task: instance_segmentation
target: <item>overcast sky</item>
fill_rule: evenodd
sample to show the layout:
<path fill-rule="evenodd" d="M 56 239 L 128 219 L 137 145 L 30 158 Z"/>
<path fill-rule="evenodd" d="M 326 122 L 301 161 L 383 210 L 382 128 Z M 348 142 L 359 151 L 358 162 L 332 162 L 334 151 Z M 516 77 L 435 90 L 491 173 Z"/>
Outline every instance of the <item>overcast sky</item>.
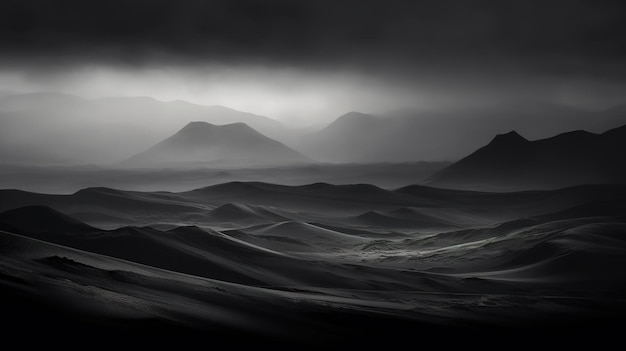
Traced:
<path fill-rule="evenodd" d="M 545 100 L 594 108 L 608 107 L 625 101 L 626 81 L 626 19 L 623 1 L 445 1 L 367 1 L 225 0 L 219 1 L 89 0 L 3 0 L 0 4 L 0 88 L 17 91 L 56 90 L 90 97 L 107 96 L 150 96 L 164 100 L 181 99 L 208 105 L 219 104 L 276 118 L 295 124 L 325 122 L 351 110 L 374 112 L 412 107 L 430 109 L 448 106 L 478 105 L 513 100 Z"/>

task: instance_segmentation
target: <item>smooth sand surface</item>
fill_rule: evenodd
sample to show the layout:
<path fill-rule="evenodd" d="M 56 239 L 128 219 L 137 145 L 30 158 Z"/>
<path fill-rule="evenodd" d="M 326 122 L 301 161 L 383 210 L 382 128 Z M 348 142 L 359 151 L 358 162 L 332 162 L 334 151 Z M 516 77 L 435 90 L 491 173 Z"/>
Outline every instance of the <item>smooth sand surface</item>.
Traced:
<path fill-rule="evenodd" d="M 626 266 L 626 217 L 623 205 L 626 193 L 623 186 L 590 186 L 518 193 L 482 193 L 418 187 L 387 190 L 368 185 L 338 186 L 315 184 L 299 187 L 237 182 L 180 193 L 158 192 L 129 192 L 95 187 L 69 195 L 48 195 L 4 190 L 0 205 L 0 285 L 2 292 L 3 324 L 16 331 L 71 330 L 97 334 L 118 334 L 206 337 L 217 343 L 241 344 L 252 340 L 288 345 L 343 343 L 355 346 L 445 335 L 474 336 L 489 332 L 515 336 L 562 335 L 583 330 L 589 335 L 608 334 L 625 325 L 626 283 L 621 268 Z M 442 338 L 442 345 L 462 340 Z"/>

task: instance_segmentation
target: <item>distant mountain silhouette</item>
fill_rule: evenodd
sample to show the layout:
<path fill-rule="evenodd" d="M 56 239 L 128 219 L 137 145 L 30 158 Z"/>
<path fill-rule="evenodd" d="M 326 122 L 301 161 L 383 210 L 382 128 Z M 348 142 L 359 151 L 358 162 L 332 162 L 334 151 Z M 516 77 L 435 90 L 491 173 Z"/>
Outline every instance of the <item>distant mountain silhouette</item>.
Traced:
<path fill-rule="evenodd" d="M 376 116 L 357 112 L 350 112 L 340 117 L 324 129 L 310 135 L 308 139 L 304 139 L 299 147 L 301 151 L 317 159 L 334 162 L 397 162 L 411 160 L 413 156 L 409 151 L 413 149 L 413 141 L 406 138 L 406 133 L 411 133 L 412 127 L 405 125 L 403 129 L 398 122 L 384 119 Z"/>
<path fill-rule="evenodd" d="M 191 166 L 209 163 L 214 163 L 238 165 L 267 165 L 304 163 L 311 162 L 311 160 L 279 142 L 262 135 L 244 123 L 237 123 L 220 126 L 213 125 L 205 122 L 191 122 L 174 135 L 160 142 L 149 149 L 126 160 L 123 164 L 129 166 L 148 166 L 152 167 L 173 166 Z"/>
<path fill-rule="evenodd" d="M 467 150 L 475 150 L 494 135 L 514 130 L 531 139 L 545 138 L 572 129 L 582 129 L 597 133 L 626 123 L 626 105 L 620 105 L 601 111 L 586 111 L 568 106 L 543 102 L 531 102 L 470 108 L 453 108 L 434 111 L 416 110 L 404 110 L 377 115 L 354 112 L 345 114 L 322 130 L 289 130 L 273 119 L 220 106 L 202 106 L 178 100 L 166 102 L 147 97 L 118 97 L 91 99 L 60 93 L 35 93 L 23 94 L 0 91 L 0 163 L 24 165 L 112 164 L 125 159 L 135 153 L 148 148 L 167 137 L 182 123 L 201 121 L 219 125 L 243 122 L 265 136 L 284 143 L 293 149 L 318 161 L 354 163 L 437 161 L 456 161 L 467 155 Z"/>
<path fill-rule="evenodd" d="M 626 125 L 600 134 L 596 134 L 580 130 L 561 134 L 550 138 L 533 141 L 527 140 L 514 131 L 496 136 L 490 143 L 433 176 L 427 183 L 434 186 L 500 190 L 505 189 L 525 189 L 561 187 L 580 184 L 601 183 L 626 183 Z"/>
<path fill-rule="evenodd" d="M 0 95 L 0 159 L 2 163 L 43 165 L 50 164 L 96 164 L 118 162 L 126 158 L 133 153 L 144 150 L 170 134 L 183 123 L 191 121 L 202 121 L 218 125 L 240 122 L 246 123 L 256 130 L 271 137 L 283 131 L 282 124 L 270 118 L 245 112 L 238 111 L 222 106 L 202 106 L 178 100 L 166 102 L 147 97 L 115 97 L 95 99 L 86 99 L 72 95 L 56 93 L 30 93 L 4 96 Z"/>
<path fill-rule="evenodd" d="M 426 161 L 456 161 L 467 155 L 467 150 L 474 150 L 482 146 L 487 138 L 512 130 L 516 130 L 524 135 L 533 139 L 545 138 L 572 129 L 581 129 L 597 132 L 601 132 L 626 123 L 625 106 L 617 106 L 601 112 L 586 111 L 563 105 L 543 102 L 516 103 L 481 107 L 432 111 L 418 110 L 404 110 L 378 115 L 351 112 L 341 116 L 325 128 L 304 138 L 299 138 L 299 142 L 289 141 L 288 145 L 320 161 L 341 162 L 403 162 Z"/>

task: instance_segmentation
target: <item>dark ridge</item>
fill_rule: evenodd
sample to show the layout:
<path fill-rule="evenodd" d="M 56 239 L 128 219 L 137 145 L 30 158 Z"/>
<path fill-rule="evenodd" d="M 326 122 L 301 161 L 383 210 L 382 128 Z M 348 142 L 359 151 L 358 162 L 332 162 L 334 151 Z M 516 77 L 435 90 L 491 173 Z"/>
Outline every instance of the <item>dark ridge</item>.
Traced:
<path fill-rule="evenodd" d="M 223 239 L 204 231 L 189 229 L 181 229 L 165 232 L 147 227 L 124 227 L 109 231 L 103 231 L 85 240 L 69 242 L 67 246 L 126 260 L 183 273 L 214 279 L 245 284 L 264 284 L 262 278 L 240 271 L 235 263 L 240 261 L 241 257 L 245 257 L 250 260 L 257 255 L 267 258 L 268 254 Z"/>
<path fill-rule="evenodd" d="M 36 205 L 50 205 L 51 200 L 58 195 L 50 195 L 11 189 L 7 189 L 5 190 L 0 190 L 0 211 L 18 208 L 27 206 Z"/>
<path fill-rule="evenodd" d="M 203 229 L 197 226 L 193 225 L 184 225 L 186 226 L 181 226 L 170 229 L 165 232 L 183 234 L 187 233 L 198 234 L 205 234 L 209 233 L 211 234 L 216 233 L 216 232 L 210 229 Z"/>
<path fill-rule="evenodd" d="M 326 190 L 332 187 L 336 186 L 337 185 L 332 185 L 328 183 L 322 182 L 316 182 L 311 184 L 301 185 L 300 187 L 312 190 Z"/>
<path fill-rule="evenodd" d="M 451 226 L 447 222 L 440 219 L 417 212 L 406 213 L 401 211 L 399 214 L 397 210 L 392 210 L 390 211 L 368 211 L 353 218 L 357 220 L 357 221 L 372 225 L 393 228 L 422 228 L 447 227 Z"/>
<path fill-rule="evenodd" d="M 525 159 L 530 151 L 534 142 L 529 141 L 514 131 L 504 134 L 500 134 L 493 138 L 489 144 L 449 167 L 452 167 L 456 164 L 470 160 L 482 164 L 489 164 L 497 162 L 510 163 L 519 159 Z"/>
<path fill-rule="evenodd" d="M 139 236 L 144 236 L 148 232 L 155 233 L 159 233 L 160 231 L 156 229 L 149 227 L 145 227 L 130 225 L 132 226 L 126 226 L 111 230 L 102 232 L 105 236 L 109 236 L 113 235 L 114 236 L 118 234 L 124 235 Z"/>
<path fill-rule="evenodd" d="M 421 185 L 410 185 L 394 190 L 394 192 L 411 195 L 417 197 L 429 199 L 436 200 L 443 198 L 448 198 L 452 196 L 470 195 L 493 194 L 498 194 L 496 193 L 468 190 L 454 189 L 450 189 L 433 187 Z"/>
<path fill-rule="evenodd" d="M 359 197 L 368 196 L 389 196 L 392 192 L 370 184 L 347 184 L 337 185 L 320 182 L 293 187 L 294 190 L 303 190 L 310 193 L 317 194 L 323 194 L 332 195 L 336 194 L 342 196 L 355 196 Z"/>
<path fill-rule="evenodd" d="M 232 211 L 240 213 L 249 213 L 249 209 L 245 206 L 241 204 L 232 203 L 228 203 L 218 207 L 211 211 L 212 212 L 220 212 L 225 211 L 223 212 L 229 213 Z"/>
<path fill-rule="evenodd" d="M 402 207 L 404 208 L 399 208 L 387 211 L 387 213 L 394 215 L 401 216 L 406 216 L 421 215 L 421 213 L 415 209 L 406 207 Z"/>
<path fill-rule="evenodd" d="M 616 137 L 626 137 L 626 125 L 620 127 L 609 130 L 601 134 L 601 135 L 605 136 Z"/>
<path fill-rule="evenodd" d="M 73 195 L 99 194 L 114 195 L 118 196 L 121 195 L 126 195 L 125 191 L 110 188 L 102 187 L 89 187 L 77 191 Z"/>
<path fill-rule="evenodd" d="M 25 195 L 29 195 L 33 194 L 40 195 L 39 193 L 35 193 L 33 192 L 16 189 L 0 189 L 0 193 L 2 194 L 2 197 L 13 196 Z"/>
<path fill-rule="evenodd" d="M 0 228 L 9 231 L 17 231 L 19 235 L 22 233 L 37 234 L 57 232 L 68 233 L 72 234 L 98 231 L 99 229 L 86 224 L 46 206 L 27 206 L 6 211 L 0 214 Z"/>
<path fill-rule="evenodd" d="M 194 190 L 190 192 L 203 191 L 238 192 L 258 190 L 271 191 L 317 193 L 330 193 L 340 191 L 342 194 L 349 193 L 359 194 L 372 193 L 388 194 L 392 192 L 370 184 L 359 184 L 337 185 L 321 182 L 304 185 L 299 185 L 293 186 L 269 183 L 261 182 L 250 182 L 234 181 L 205 187 Z"/>
<path fill-rule="evenodd" d="M 265 208 L 253 205 L 246 205 L 238 203 L 226 203 L 212 210 L 208 214 L 208 216 L 218 220 L 238 220 L 261 219 L 269 219 L 281 221 L 287 220 L 288 219 L 275 213 Z"/>
<path fill-rule="evenodd" d="M 332 225 L 318 222 L 312 222 L 311 224 L 321 228 L 342 233 L 345 234 L 358 236 L 365 237 L 382 237 L 386 238 L 393 237 L 398 234 L 390 231 L 388 232 L 375 232 L 360 228 L 354 228 L 343 226 Z"/>
<path fill-rule="evenodd" d="M 532 217 L 541 221 L 551 221 L 574 218 L 580 218 L 600 216 L 611 216 L 617 218 L 618 221 L 626 221 L 626 199 L 620 199 L 616 198 L 614 199 L 610 199 L 599 201 L 595 201 L 577 206 L 555 213 Z"/>
<path fill-rule="evenodd" d="M 156 192 L 148 192 L 126 191 L 104 188 L 86 188 L 75 193 L 64 203 L 81 204 L 106 208 L 117 212 L 130 211 L 123 214 L 140 213 L 144 213 L 151 210 L 174 211 L 173 213 L 184 211 L 184 212 L 191 211 L 198 212 L 197 208 L 180 202 L 170 201 L 170 193 Z"/>
<path fill-rule="evenodd" d="M 496 136 L 490 143 L 450 166 L 437 173 L 428 180 L 428 184 L 447 187 L 497 190 L 552 189 L 583 184 L 622 183 L 626 181 L 626 165 L 623 161 L 625 157 L 626 125 L 601 134 L 596 134 L 580 130 L 572 131 L 541 140 L 529 141 L 514 132 Z"/>
<path fill-rule="evenodd" d="M 515 131 L 509 131 L 511 132 L 496 135 L 492 141 L 491 143 L 525 143 L 529 142 L 528 140 L 523 137 Z"/>
<path fill-rule="evenodd" d="M 261 185 L 274 186 L 280 186 L 274 184 L 258 182 L 253 182 L 231 181 L 233 182 L 228 182 L 204 187 L 181 193 L 181 194 L 190 193 L 215 192 L 226 193 L 237 192 L 235 193 L 243 192 L 247 192 L 255 190 L 259 190 Z"/>
<path fill-rule="evenodd" d="M 259 216 L 252 210 L 246 206 L 239 204 L 231 203 L 227 203 L 212 210 L 208 213 L 208 216 L 220 220 L 242 220 L 254 218 Z"/>
<path fill-rule="evenodd" d="M 581 137 L 592 137 L 602 135 L 583 130 L 573 130 L 575 131 L 571 131 L 563 133 L 548 139 L 556 138 L 559 137 L 563 138 L 568 137 L 576 138 Z"/>
<path fill-rule="evenodd" d="M 482 195 L 493 196 L 507 196 L 516 195 L 520 196 L 547 195 L 579 194 L 583 196 L 594 194 L 620 194 L 621 197 L 626 191 L 626 184 L 582 184 L 580 185 L 573 185 L 560 187 L 555 189 L 543 190 L 536 190 L 496 191 L 479 191 L 460 189 L 454 189 L 433 187 L 420 185 L 411 185 L 397 189 L 394 191 L 415 195 L 430 196 L 435 196 L 439 194 L 447 194 L 452 196 L 463 195 L 474 195 L 478 196 Z"/>
<path fill-rule="evenodd" d="M 384 204 L 394 204 L 396 207 L 426 205 L 421 203 L 418 199 L 371 185 L 364 184 L 344 185 L 334 185 L 323 183 L 317 183 L 306 185 L 291 186 L 257 182 L 232 182 L 211 186 L 179 194 L 193 198 L 215 201 L 219 199 L 225 202 L 240 202 L 258 205 L 275 205 L 282 201 L 290 201 L 299 206 L 320 206 L 320 202 L 324 202 L 324 206 L 328 205 L 341 206 L 341 202 L 357 203 L 362 206 L 369 203 Z M 334 202 L 329 205 L 328 201 Z"/>

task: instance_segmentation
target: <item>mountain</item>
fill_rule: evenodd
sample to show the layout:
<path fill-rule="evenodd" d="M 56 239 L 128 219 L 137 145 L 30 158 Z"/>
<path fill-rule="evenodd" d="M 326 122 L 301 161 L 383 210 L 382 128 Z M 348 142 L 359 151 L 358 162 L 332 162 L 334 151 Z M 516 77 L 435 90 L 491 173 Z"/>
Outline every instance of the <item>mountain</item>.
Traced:
<path fill-rule="evenodd" d="M 343 115 L 327 127 L 317 131 L 293 130 L 287 131 L 279 122 L 267 117 L 234 110 L 221 106 L 202 106 L 178 100 L 166 102 L 147 97 L 116 97 L 93 99 L 58 93 L 0 93 L 0 160 L 1 164 L 34 165 L 110 164 L 118 162 L 166 138 L 183 123 L 201 121 L 219 125 L 242 122 L 266 136 L 281 142 L 301 153 L 319 161 L 355 163 L 434 161 L 455 161 L 467 155 L 467 150 L 474 150 L 482 146 L 487 138 L 514 129 L 532 139 L 543 138 L 566 131 L 563 127 L 600 132 L 626 123 L 626 107 L 619 105 L 603 111 L 586 111 L 563 105 L 537 102 L 434 111 L 406 110 L 377 115 L 354 112 Z"/>
<path fill-rule="evenodd" d="M 237 123 L 219 126 L 203 122 L 191 122 L 175 134 L 141 153 L 133 156 L 122 163 L 128 166 L 151 167 L 194 166 L 209 163 L 215 164 L 238 165 L 265 165 L 298 164 L 311 162 L 311 160 L 279 142 L 265 136 L 243 123 Z"/>
<path fill-rule="evenodd" d="M 415 160 L 411 154 L 413 140 L 406 136 L 414 128 L 404 123 L 398 123 L 398 121 L 389 121 L 377 116 L 356 112 L 351 112 L 341 116 L 327 127 L 304 138 L 297 143 L 292 144 L 295 148 L 316 159 L 332 162 L 358 162 L 362 163 L 373 162 L 398 162 Z"/>
<path fill-rule="evenodd" d="M 427 183 L 433 186 L 501 190 L 563 187 L 580 184 L 625 183 L 626 176 L 626 125 L 600 134 L 596 134 L 580 130 L 561 134 L 550 138 L 531 141 L 524 138 L 514 131 L 496 136 L 490 143 L 433 176 Z"/>
<path fill-rule="evenodd" d="M 587 111 L 563 105 L 543 102 L 527 102 L 516 104 L 505 104 L 461 109 L 455 108 L 432 111 L 409 109 L 377 115 L 351 112 L 341 116 L 325 128 L 306 137 L 301 137 L 295 142 L 289 140 L 288 145 L 320 161 L 337 162 L 403 162 L 426 161 L 456 161 L 467 155 L 467 150 L 474 150 L 482 146 L 487 138 L 514 129 L 531 138 L 536 139 L 544 138 L 573 129 L 583 129 L 599 133 L 626 123 L 626 114 L 623 106 L 617 106 L 604 111 Z"/>
<path fill-rule="evenodd" d="M 280 123 L 270 118 L 234 110 L 220 106 L 201 106 L 182 101 L 163 102 L 149 97 L 117 97 L 94 99 L 86 99 L 72 95 L 56 93 L 31 93 L 0 96 L 0 160 L 6 164 L 20 164 L 53 165 L 107 163 L 119 162 L 134 153 L 145 149 L 166 137 L 182 123 L 193 121 L 203 121 L 219 125 L 242 122 L 261 132 L 270 136 L 281 132 L 283 128 Z"/>

